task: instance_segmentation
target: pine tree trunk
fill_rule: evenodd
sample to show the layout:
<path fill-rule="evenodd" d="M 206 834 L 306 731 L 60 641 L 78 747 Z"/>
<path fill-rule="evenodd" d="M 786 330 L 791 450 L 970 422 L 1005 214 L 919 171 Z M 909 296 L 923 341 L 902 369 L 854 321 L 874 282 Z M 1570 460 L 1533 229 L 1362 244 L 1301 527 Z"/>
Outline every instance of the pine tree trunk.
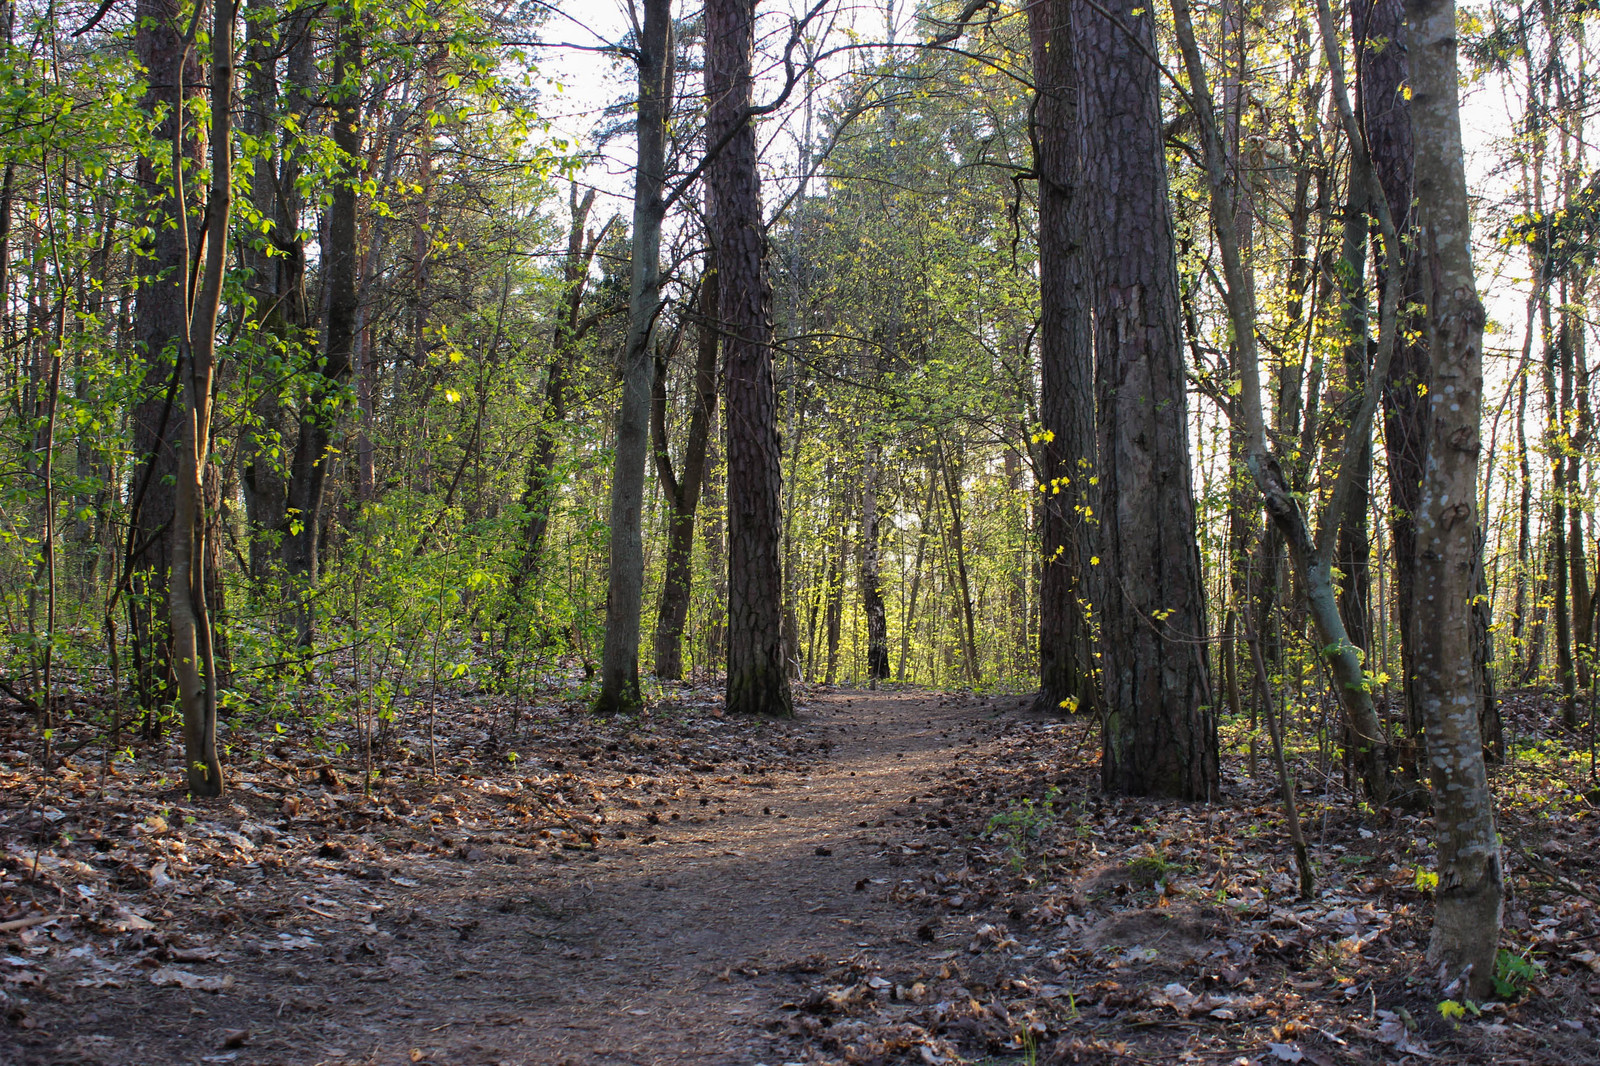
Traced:
<path fill-rule="evenodd" d="M 1417 337 L 1421 327 L 1412 308 L 1421 298 L 1420 260 L 1408 242 L 1402 242 L 1400 277 L 1392 277 L 1384 262 L 1377 264 L 1380 299 L 1389 285 L 1400 284 L 1401 331 L 1396 338 L 1383 394 L 1390 505 L 1389 513 L 1401 638 L 1402 683 L 1405 696 L 1407 736 L 1419 743 L 1421 722 L 1414 689 L 1415 520 L 1426 446 L 1428 349 Z M 1352 30 L 1356 40 L 1356 85 L 1360 121 L 1370 149 L 1373 168 L 1385 194 L 1396 233 L 1405 235 L 1412 226 L 1414 152 L 1410 108 L 1405 86 L 1408 72 L 1403 0 L 1378 0 L 1351 6 Z"/>
<path fill-rule="evenodd" d="M 1041 557 L 1038 647 L 1040 686 L 1033 705 L 1036 711 L 1088 710 L 1096 705 L 1091 627 L 1083 604 L 1099 601 L 1091 582 L 1087 525 L 1081 508 L 1094 506 L 1089 484 L 1095 462 L 1093 352 L 1083 250 L 1085 197 L 1079 192 L 1078 121 L 1070 0 L 1044 0 L 1027 8 L 1037 100 L 1034 112 L 1034 163 L 1039 183 L 1039 260 L 1041 299 L 1039 336 L 1041 379 L 1039 468 Z"/>
<path fill-rule="evenodd" d="M 707 0 L 705 19 L 709 51 L 706 73 L 709 102 L 707 142 L 725 145 L 707 171 L 713 204 L 710 221 L 718 269 L 725 358 L 729 586 L 726 712 L 789 717 L 793 712 L 782 635 L 781 472 L 772 358 L 772 292 L 764 261 L 766 243 L 756 168 L 756 138 L 748 112 L 753 97 L 754 0 Z"/>
<path fill-rule="evenodd" d="M 1095 543 L 1102 571 L 1101 666 L 1104 713 L 1103 781 L 1115 792 L 1208 800 L 1218 793 L 1217 739 L 1204 652 L 1205 612 L 1192 490 L 1180 304 L 1160 112 L 1160 72 L 1154 60 L 1154 12 L 1130 0 L 1115 0 L 1101 8 L 1083 4 L 1074 10 L 1084 174 L 1095 321 L 1099 501 Z"/>

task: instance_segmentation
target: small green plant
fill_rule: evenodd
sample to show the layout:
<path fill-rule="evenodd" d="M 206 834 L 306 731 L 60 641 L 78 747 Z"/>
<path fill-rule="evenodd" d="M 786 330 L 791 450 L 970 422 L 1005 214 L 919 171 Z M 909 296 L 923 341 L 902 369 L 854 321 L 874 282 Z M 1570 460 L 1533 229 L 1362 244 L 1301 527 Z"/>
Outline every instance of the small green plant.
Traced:
<path fill-rule="evenodd" d="M 1014 870 L 1020 871 L 1025 868 L 1030 842 L 1039 839 L 1045 828 L 1054 823 L 1057 817 L 1056 804 L 1060 793 L 1052 786 L 1038 803 L 1030 797 L 1013 804 L 1006 810 L 990 817 L 985 832 L 1004 842 L 1008 853 L 1008 862 Z"/>
<path fill-rule="evenodd" d="M 1465 999 L 1461 1000 L 1447 999 L 1440 1002 L 1437 1007 L 1439 1014 L 1453 1025 L 1458 1025 L 1460 1020 L 1470 1014 L 1474 1017 L 1480 1016 L 1481 1012 L 1477 1005 L 1470 1000 Z"/>
<path fill-rule="evenodd" d="M 1439 878 L 1436 872 L 1423 870 L 1419 868 L 1415 871 L 1414 884 L 1417 891 L 1424 893 L 1431 893 L 1435 891 L 1438 885 Z"/>
<path fill-rule="evenodd" d="M 1542 965 L 1526 955 L 1521 955 L 1502 948 L 1497 955 L 1493 984 L 1496 995 L 1503 1000 L 1512 1001 L 1523 997 L 1543 971 Z"/>

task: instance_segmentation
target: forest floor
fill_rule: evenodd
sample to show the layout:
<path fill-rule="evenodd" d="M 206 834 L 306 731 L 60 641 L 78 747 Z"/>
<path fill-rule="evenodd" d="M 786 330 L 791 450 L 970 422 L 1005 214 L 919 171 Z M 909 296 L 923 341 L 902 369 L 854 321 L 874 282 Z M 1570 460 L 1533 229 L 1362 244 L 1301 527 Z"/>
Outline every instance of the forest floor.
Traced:
<path fill-rule="evenodd" d="M 1249 775 L 1242 751 L 1225 753 L 1225 801 L 1196 807 L 1102 796 L 1090 722 L 1037 717 L 1019 697 L 806 689 L 794 722 L 726 720 L 710 689 L 676 688 L 638 720 L 599 721 L 555 700 L 512 727 L 504 707 L 465 700 L 442 709 L 432 758 L 425 731 L 396 736 L 380 785 L 363 794 L 349 756 L 308 755 L 309 734 L 234 746 L 229 795 L 215 803 L 188 802 L 166 746 L 103 766 L 88 745 L 42 779 L 29 720 L 18 711 L 0 719 L 0 1063 L 11 1064 L 440 1064 L 1127 1063 L 1600 1062 L 1600 934 L 1595 889 L 1596 822 L 1578 759 L 1525 723 L 1549 708 L 1509 699 L 1519 759 L 1497 777 L 1512 889 L 1504 944 L 1530 962 L 1506 969 L 1512 1001 L 1444 1009 L 1422 969 L 1428 917 L 1429 826 L 1422 815 L 1360 813 L 1338 770 L 1302 752 L 1300 801 L 1319 875 L 1316 899 L 1299 901 L 1274 785 Z"/>

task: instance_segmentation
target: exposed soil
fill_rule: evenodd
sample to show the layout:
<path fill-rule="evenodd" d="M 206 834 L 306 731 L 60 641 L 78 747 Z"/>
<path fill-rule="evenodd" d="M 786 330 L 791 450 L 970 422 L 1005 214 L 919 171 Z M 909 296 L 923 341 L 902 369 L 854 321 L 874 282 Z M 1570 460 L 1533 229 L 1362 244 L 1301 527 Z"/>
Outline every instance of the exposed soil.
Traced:
<path fill-rule="evenodd" d="M 269 747 L 237 759 L 229 798 L 210 807 L 157 796 L 131 765 L 120 784 L 69 764 L 35 793 L 20 749 L 0 765 L 0 923 L 37 923 L 0 934 L 0 1061 L 9 1064 L 694 1064 L 1043 1062 L 1402 1063 L 1441 1057 L 1513 1063 L 1587 1063 L 1600 1059 L 1595 898 L 1583 891 L 1595 851 L 1591 804 L 1550 767 L 1501 777 L 1502 824 L 1515 865 L 1506 941 L 1540 962 L 1516 998 L 1460 1020 L 1439 1014 L 1419 958 L 1426 939 L 1425 822 L 1389 811 L 1363 823 L 1327 763 L 1302 762 L 1302 805 L 1319 868 L 1318 899 L 1298 902 L 1272 782 L 1249 777 L 1239 749 L 1227 754 L 1227 802 L 1189 807 L 1099 794 L 1090 722 L 1032 716 L 1019 700 L 903 692 L 812 691 L 792 723 L 728 722 L 707 694 L 688 690 L 643 721 L 606 723 L 557 707 L 515 729 L 476 705 L 441 723 L 437 772 L 416 735 L 393 746 L 404 758 L 370 796 L 352 790 L 331 763 Z M 1523 794 L 1542 797 L 1533 819 L 1521 814 Z"/>
<path fill-rule="evenodd" d="M 339 843 L 323 843 L 324 857 L 268 875 L 259 913 L 247 913 L 213 944 L 226 957 L 223 965 L 190 965 L 182 972 L 231 978 L 230 987 L 215 993 L 136 980 L 89 988 L 54 980 L 31 1000 L 27 1028 L 0 1058 L 19 1063 L 404 1063 L 776 1063 L 795 1048 L 780 1006 L 806 998 L 811 975 L 843 958 L 875 960 L 894 970 L 896 954 L 925 952 L 915 932 L 922 919 L 888 900 L 905 860 L 874 826 L 929 805 L 924 792 L 953 754 L 1016 725 L 984 702 L 913 695 L 845 694 L 816 697 L 797 721 L 766 726 L 827 753 L 803 769 L 711 776 L 621 820 L 631 838 L 614 840 L 615 818 L 594 850 L 516 854 L 517 848 L 460 846 L 453 855 L 410 855 L 379 870 L 361 869 Z"/>

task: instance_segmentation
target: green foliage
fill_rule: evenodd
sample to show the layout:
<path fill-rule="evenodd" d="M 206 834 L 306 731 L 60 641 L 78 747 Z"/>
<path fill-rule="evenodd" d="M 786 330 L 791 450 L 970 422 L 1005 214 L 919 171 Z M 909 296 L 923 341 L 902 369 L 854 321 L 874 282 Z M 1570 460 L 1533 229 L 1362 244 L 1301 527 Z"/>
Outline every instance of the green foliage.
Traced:
<path fill-rule="evenodd" d="M 1518 954 L 1505 948 L 1497 952 L 1493 985 L 1496 996 L 1503 1000 L 1514 1001 L 1522 998 L 1527 994 L 1535 980 L 1542 976 L 1545 967 L 1532 958 L 1530 953 Z"/>

